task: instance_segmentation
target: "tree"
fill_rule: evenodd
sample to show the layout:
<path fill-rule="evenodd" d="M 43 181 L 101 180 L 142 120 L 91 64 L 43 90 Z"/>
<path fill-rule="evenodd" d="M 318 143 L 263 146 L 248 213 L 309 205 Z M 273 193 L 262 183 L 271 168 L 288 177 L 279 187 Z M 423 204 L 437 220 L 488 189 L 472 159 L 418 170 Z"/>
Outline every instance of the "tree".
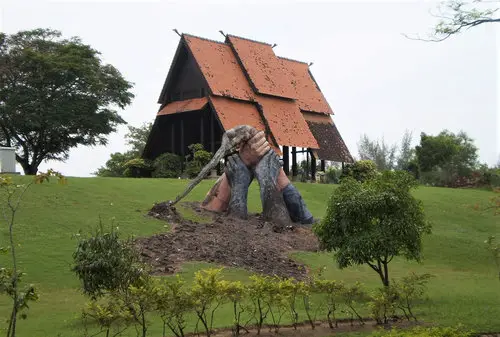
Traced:
<path fill-rule="evenodd" d="M 415 147 L 417 160 L 421 172 L 442 171 L 445 175 L 444 180 L 445 184 L 451 183 L 458 177 L 469 176 L 474 168 L 477 166 L 478 150 L 473 141 L 466 133 L 462 131 L 457 134 L 444 130 L 436 136 L 433 136 L 422 133 L 420 139 L 420 144 Z"/>
<path fill-rule="evenodd" d="M 438 13 L 432 15 L 440 19 L 428 37 L 423 39 L 417 36 L 415 39 L 433 42 L 440 42 L 465 30 L 487 23 L 500 23 L 500 17 L 496 16 L 498 9 L 496 4 L 500 3 L 500 0 L 471 0 L 467 1 L 461 0 L 447 0 L 441 2 L 438 8 Z"/>
<path fill-rule="evenodd" d="M 373 179 L 361 182 L 348 178 L 342 181 L 339 188 L 334 191 L 329 201 L 325 218 L 312 228 L 318 237 L 323 248 L 335 252 L 336 259 L 340 269 L 353 265 L 367 264 L 379 275 L 384 286 L 389 286 L 389 276 L 388 265 L 395 256 L 403 256 L 409 260 L 421 261 L 421 245 L 422 234 L 430 232 L 430 225 L 425 219 L 422 202 L 413 197 L 411 190 L 417 186 L 417 182 L 409 173 L 402 171 L 386 171 Z"/>
<path fill-rule="evenodd" d="M 125 123 L 114 108 L 122 109 L 132 102 L 133 95 L 129 90 L 133 85 L 126 81 L 115 67 L 103 63 L 99 57 L 99 52 L 84 44 L 77 38 L 63 39 L 59 31 L 44 29 L 37 29 L 29 31 L 21 31 L 12 35 L 0 34 L 0 146 L 16 147 L 16 158 L 26 174 L 36 174 L 39 165 L 45 160 L 66 160 L 70 149 L 79 145 L 91 146 L 107 144 L 106 136 L 115 131 L 117 126 Z"/>
<path fill-rule="evenodd" d="M 152 127 L 152 123 L 144 123 L 143 125 L 138 127 L 128 126 L 128 133 L 125 135 L 126 143 L 131 146 L 131 149 L 123 153 L 119 152 L 112 153 L 110 159 L 105 164 L 105 166 L 100 167 L 92 174 L 102 177 L 123 177 L 127 168 L 126 164 L 133 159 L 138 159 L 142 154 Z"/>
<path fill-rule="evenodd" d="M 414 156 L 414 151 L 411 146 L 412 140 L 412 134 L 410 131 L 406 130 L 402 138 L 400 147 L 396 144 L 391 145 L 386 143 L 384 139 L 378 140 L 372 140 L 365 134 L 362 135 L 358 144 L 358 151 L 361 160 L 372 160 L 376 165 L 378 170 L 390 170 L 394 169 L 407 170 Z"/>
<path fill-rule="evenodd" d="M 144 123 L 139 127 L 128 126 L 129 132 L 124 136 L 127 140 L 127 145 L 130 145 L 132 147 L 130 151 L 137 157 L 140 157 L 145 147 L 150 133 L 153 125 L 153 123 Z"/>

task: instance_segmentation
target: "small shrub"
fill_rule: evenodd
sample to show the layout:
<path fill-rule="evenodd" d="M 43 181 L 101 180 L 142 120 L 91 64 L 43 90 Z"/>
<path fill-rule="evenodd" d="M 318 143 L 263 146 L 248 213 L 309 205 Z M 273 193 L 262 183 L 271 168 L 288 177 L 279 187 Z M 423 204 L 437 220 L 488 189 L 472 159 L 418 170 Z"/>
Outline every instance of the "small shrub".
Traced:
<path fill-rule="evenodd" d="M 327 318 L 330 328 L 338 327 L 338 323 L 335 314 L 338 309 L 339 305 L 342 301 L 342 295 L 345 291 L 345 286 L 343 283 L 332 280 L 328 280 L 316 279 L 314 282 L 314 291 L 317 293 L 322 294 L 325 304 L 327 311 Z"/>
<path fill-rule="evenodd" d="M 140 178 L 141 177 L 151 177 L 152 167 L 144 159 L 140 158 L 136 158 L 126 162 L 124 166 L 125 168 L 123 175 L 126 177 Z"/>
<path fill-rule="evenodd" d="M 430 274 L 423 274 L 419 275 L 412 272 L 407 276 L 402 278 L 401 281 L 393 281 L 392 289 L 394 289 L 394 293 L 397 294 L 397 300 L 396 305 L 403 313 L 409 321 L 411 317 L 416 321 L 418 320 L 414 314 L 413 309 L 415 302 L 421 299 L 425 293 L 427 284 L 431 277 L 434 277 Z"/>
<path fill-rule="evenodd" d="M 185 282 L 178 274 L 175 279 L 169 279 L 164 282 L 157 293 L 156 304 L 156 308 L 163 322 L 163 336 L 166 336 L 166 328 L 167 326 L 176 337 L 185 337 L 184 331 L 186 327 L 186 315 L 193 310 L 193 299 L 190 293 L 186 287 Z"/>
<path fill-rule="evenodd" d="M 77 276 L 82 283 L 83 293 L 92 298 L 96 298 L 112 291 L 126 291 L 130 285 L 134 285 L 145 272 L 144 265 L 140 263 L 138 254 L 135 250 L 131 240 L 122 241 L 119 237 L 119 232 L 112 227 L 108 232 L 100 225 L 93 234 L 88 237 L 80 238 L 73 256 L 73 263 L 72 270 Z"/>
<path fill-rule="evenodd" d="M 95 325 L 99 326 L 100 330 L 104 332 L 106 337 L 109 337 L 111 332 L 114 330 L 113 336 L 118 336 L 129 327 L 130 323 L 131 317 L 122 300 L 116 296 L 108 296 L 101 301 L 93 300 L 86 304 L 82 314 L 85 330 L 87 330 L 87 325 Z"/>
<path fill-rule="evenodd" d="M 372 179 L 376 177 L 378 172 L 376 164 L 370 160 L 359 160 L 352 164 L 346 164 L 342 172 L 341 179 L 348 177 L 354 178 L 356 180 L 362 182 Z"/>
<path fill-rule="evenodd" d="M 372 294 L 371 299 L 369 305 L 371 312 L 371 316 L 376 320 L 377 324 L 387 324 L 390 318 L 394 317 L 396 313 L 396 302 L 399 296 L 397 292 L 397 288 L 391 286 L 379 288 Z"/>
<path fill-rule="evenodd" d="M 191 154 L 187 156 L 189 160 L 186 166 L 185 172 L 190 178 L 194 178 L 199 174 L 203 167 L 207 165 L 212 158 L 212 154 L 204 149 L 202 144 L 193 144 L 188 147 L 191 152 Z"/>
<path fill-rule="evenodd" d="M 333 167 L 330 167 L 326 169 L 325 175 L 326 179 L 326 183 L 333 184 L 337 184 L 340 182 L 340 178 L 342 174 L 342 169 L 337 168 Z"/>
<path fill-rule="evenodd" d="M 176 178 L 180 176 L 182 171 L 182 157 L 171 153 L 164 153 L 156 158 L 153 163 L 153 169 L 152 176 L 156 178 Z"/>
<path fill-rule="evenodd" d="M 260 332 L 269 312 L 269 308 L 265 303 L 265 297 L 268 292 L 268 288 L 270 284 L 270 279 L 268 276 L 258 275 L 251 275 L 250 278 L 250 284 L 245 288 L 252 303 L 253 307 L 252 311 L 255 321 L 257 329 L 257 335 L 260 335 Z"/>

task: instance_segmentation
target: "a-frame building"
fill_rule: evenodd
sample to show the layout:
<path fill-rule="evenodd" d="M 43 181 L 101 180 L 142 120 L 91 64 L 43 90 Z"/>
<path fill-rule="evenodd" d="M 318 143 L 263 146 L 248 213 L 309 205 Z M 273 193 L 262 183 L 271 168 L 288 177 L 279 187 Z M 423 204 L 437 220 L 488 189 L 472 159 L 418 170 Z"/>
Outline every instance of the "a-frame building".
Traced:
<path fill-rule="evenodd" d="M 311 155 L 312 178 L 316 169 L 316 160 L 320 160 L 324 169 L 324 161 L 349 162 L 353 159 L 331 117 L 333 112 L 312 75 L 308 64 L 276 56 L 271 45 L 227 34 L 224 42 L 220 42 L 183 34 L 158 101 L 161 105 L 143 154 L 144 158 L 153 159 L 164 152 L 186 155 L 189 144 L 200 143 L 213 154 L 219 148 L 223 132 L 238 125 L 246 124 L 265 131 L 269 142 L 282 155 L 284 170 L 289 175 L 289 148 L 292 147 L 292 175 L 297 176 L 296 152 L 304 152 Z"/>

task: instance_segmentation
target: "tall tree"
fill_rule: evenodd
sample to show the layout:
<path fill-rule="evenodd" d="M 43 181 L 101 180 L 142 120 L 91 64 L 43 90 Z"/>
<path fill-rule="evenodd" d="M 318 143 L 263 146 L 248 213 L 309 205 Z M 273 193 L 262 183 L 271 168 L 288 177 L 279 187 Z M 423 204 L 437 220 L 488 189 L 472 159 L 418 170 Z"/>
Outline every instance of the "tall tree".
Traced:
<path fill-rule="evenodd" d="M 416 146 L 416 155 L 419 166 L 422 172 L 428 172 L 436 170 L 445 170 L 450 177 L 455 175 L 466 176 L 476 167 L 478 155 L 477 152 L 478 150 L 473 141 L 466 133 L 462 131 L 457 134 L 445 130 L 434 136 L 428 135 L 424 133 L 421 134 L 420 144 Z"/>
<path fill-rule="evenodd" d="M 0 34 L 0 146 L 16 147 L 16 158 L 26 174 L 36 174 L 39 165 L 45 160 L 64 160 L 68 158 L 69 150 L 79 145 L 107 145 L 106 136 L 115 131 L 117 125 L 126 123 L 117 113 L 116 108 L 122 109 L 130 103 L 134 95 L 129 91 L 133 85 L 126 81 L 115 67 L 103 63 L 99 57 L 99 52 L 84 44 L 77 38 L 63 39 L 59 31 L 44 29 L 37 29 L 29 31 L 22 31 L 12 35 Z"/>
<path fill-rule="evenodd" d="M 153 125 L 153 123 L 143 123 L 141 126 L 137 127 L 132 126 L 128 126 L 129 132 L 126 134 L 127 144 L 131 146 L 131 150 L 130 151 L 134 153 L 134 155 L 138 157 L 141 156 L 146 144 Z"/>
<path fill-rule="evenodd" d="M 367 135 L 363 134 L 360 139 L 358 143 L 358 149 L 359 155 L 361 160 L 370 160 L 374 162 L 379 170 L 389 170 L 393 169 L 395 165 L 396 159 L 397 145 L 388 145 L 382 137 L 382 141 L 376 140 L 374 141 L 369 139 Z"/>

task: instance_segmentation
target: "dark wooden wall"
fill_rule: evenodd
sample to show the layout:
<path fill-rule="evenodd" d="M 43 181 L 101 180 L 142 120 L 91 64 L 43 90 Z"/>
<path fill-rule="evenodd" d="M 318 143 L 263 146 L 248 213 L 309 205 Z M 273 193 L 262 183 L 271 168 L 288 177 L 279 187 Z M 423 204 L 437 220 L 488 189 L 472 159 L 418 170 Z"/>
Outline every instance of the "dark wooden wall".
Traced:
<path fill-rule="evenodd" d="M 195 143 L 201 143 L 207 151 L 215 153 L 221 145 L 223 131 L 216 117 L 208 105 L 205 109 L 197 111 L 158 116 L 155 121 L 147 146 L 144 152 L 144 157 L 151 160 L 164 153 L 168 152 L 180 155 L 186 155 L 189 153 L 188 146 Z"/>

